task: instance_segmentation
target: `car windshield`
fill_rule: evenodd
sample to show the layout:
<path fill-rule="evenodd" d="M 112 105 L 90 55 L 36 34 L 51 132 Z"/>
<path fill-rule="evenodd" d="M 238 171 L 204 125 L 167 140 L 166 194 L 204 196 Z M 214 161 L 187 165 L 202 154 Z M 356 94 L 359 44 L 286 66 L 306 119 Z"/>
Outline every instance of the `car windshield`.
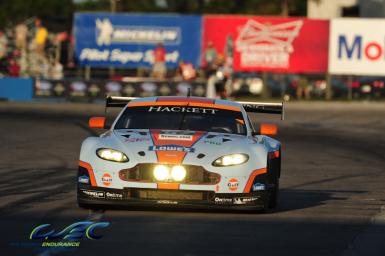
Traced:
<path fill-rule="evenodd" d="M 176 130 L 183 130 L 204 131 L 226 133 L 239 134 L 246 135 L 246 126 L 241 112 L 226 109 L 185 106 L 141 106 L 139 107 L 127 107 L 115 125 L 114 129 L 153 129 Z"/>

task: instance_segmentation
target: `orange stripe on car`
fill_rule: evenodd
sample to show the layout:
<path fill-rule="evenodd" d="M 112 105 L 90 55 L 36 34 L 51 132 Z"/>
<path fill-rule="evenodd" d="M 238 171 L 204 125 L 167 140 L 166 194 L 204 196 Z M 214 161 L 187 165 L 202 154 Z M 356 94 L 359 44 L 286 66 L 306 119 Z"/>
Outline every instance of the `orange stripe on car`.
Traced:
<path fill-rule="evenodd" d="M 207 103 L 214 103 L 214 100 L 212 99 L 199 98 L 181 97 L 159 97 L 158 99 L 157 97 L 157 102 L 190 102 Z"/>
<path fill-rule="evenodd" d="M 79 161 L 79 166 L 80 166 L 87 169 L 90 179 L 91 183 L 91 186 L 97 186 L 96 181 L 93 170 L 90 164 L 87 163 L 82 161 Z"/>
<path fill-rule="evenodd" d="M 135 103 L 128 103 L 127 106 L 130 107 L 150 106 L 187 106 L 188 104 L 188 102 L 139 102 Z"/>
<path fill-rule="evenodd" d="M 158 158 L 158 162 L 164 164 L 172 164 L 177 165 L 181 164 L 186 154 L 186 152 L 165 151 L 164 151 L 157 151 L 156 153 Z"/>
<path fill-rule="evenodd" d="M 189 104 L 189 106 L 198 107 L 210 108 L 221 109 L 235 111 L 240 111 L 240 109 L 241 108 L 237 107 L 222 105 L 215 104 L 199 103 L 193 103 L 193 102 Z"/>
<path fill-rule="evenodd" d="M 128 103 L 127 106 L 130 107 L 151 106 L 180 106 L 199 107 L 208 108 L 221 109 L 235 111 L 240 111 L 240 108 L 231 106 L 221 105 L 209 103 L 193 102 L 176 102 L 172 101 L 172 102 L 161 101 L 159 102 L 146 102 Z"/>
<path fill-rule="evenodd" d="M 249 177 L 249 178 L 244 190 L 244 193 L 249 193 L 252 186 L 254 180 L 256 176 L 266 173 L 267 173 L 267 168 L 262 168 L 260 169 L 254 170 Z"/>
<path fill-rule="evenodd" d="M 180 190 L 179 189 L 180 184 L 178 183 L 157 183 L 157 188 L 160 189 L 176 190 Z"/>
<path fill-rule="evenodd" d="M 194 132 L 194 133 L 190 135 L 192 136 L 191 140 L 175 140 L 161 139 L 159 138 L 161 133 L 162 133 L 162 130 L 155 129 L 150 131 L 153 141 L 154 146 L 176 145 L 178 146 L 187 147 L 191 147 L 201 138 L 207 133 L 205 132 Z M 182 163 L 187 153 L 188 152 L 174 151 L 156 151 L 156 154 L 158 159 L 158 163 L 167 164 L 177 164 L 175 165 L 182 164 Z"/>

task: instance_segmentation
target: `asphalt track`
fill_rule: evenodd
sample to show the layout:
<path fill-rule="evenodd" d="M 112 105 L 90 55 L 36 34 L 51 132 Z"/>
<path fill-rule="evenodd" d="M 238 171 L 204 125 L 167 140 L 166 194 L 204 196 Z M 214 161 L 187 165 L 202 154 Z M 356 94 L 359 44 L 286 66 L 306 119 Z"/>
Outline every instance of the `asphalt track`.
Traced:
<path fill-rule="evenodd" d="M 91 133 L 86 127 L 87 117 L 103 113 L 102 105 L 72 104 L 19 104 L 2 102 L 0 109 L 0 255 L 183 255 L 304 255 L 309 256 L 322 255 L 385 255 L 385 103 L 288 103 L 286 121 L 272 120 L 280 126 L 279 138 L 283 143 L 283 164 L 280 205 L 275 211 L 263 214 L 252 212 L 226 211 L 195 209 L 122 208 L 103 211 L 91 211 L 78 208 L 76 201 L 76 177 L 78 153 L 81 141 Z M 103 237 L 98 240 L 81 239 L 80 247 L 65 251 L 55 248 L 40 248 L 42 241 L 29 240 L 30 231 L 39 224 L 48 223 L 58 231 L 74 222 L 83 220 L 108 221 L 111 225 L 102 231 Z M 253 116 L 254 120 L 258 122 L 264 118 Z"/>

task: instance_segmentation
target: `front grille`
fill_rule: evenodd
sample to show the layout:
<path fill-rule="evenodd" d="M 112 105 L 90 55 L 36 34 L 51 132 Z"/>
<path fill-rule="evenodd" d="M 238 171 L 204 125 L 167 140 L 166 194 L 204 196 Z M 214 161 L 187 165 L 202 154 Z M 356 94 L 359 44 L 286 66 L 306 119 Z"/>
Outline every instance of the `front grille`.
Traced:
<path fill-rule="evenodd" d="M 206 170 L 201 166 L 189 165 L 184 165 L 186 172 L 186 178 L 181 182 L 184 184 L 202 184 L 213 185 L 219 183 L 220 179 L 220 175 L 215 173 L 210 172 Z M 123 181 L 157 182 L 153 175 L 153 170 L 156 165 L 154 164 L 139 164 L 134 167 L 130 169 L 124 169 L 119 171 L 119 175 L 120 179 L 125 180 Z"/>
<path fill-rule="evenodd" d="M 160 200 L 208 200 L 211 196 L 209 195 L 213 192 L 197 191 L 176 191 L 174 190 L 170 191 L 166 190 L 162 190 L 144 189 L 131 188 L 126 190 L 127 195 L 126 193 L 127 198 L 136 199 Z"/>

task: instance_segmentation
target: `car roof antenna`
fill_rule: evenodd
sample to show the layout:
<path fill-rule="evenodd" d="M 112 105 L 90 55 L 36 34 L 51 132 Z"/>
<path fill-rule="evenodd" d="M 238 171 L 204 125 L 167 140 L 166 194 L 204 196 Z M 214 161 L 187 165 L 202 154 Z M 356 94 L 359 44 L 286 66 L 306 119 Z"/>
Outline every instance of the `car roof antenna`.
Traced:
<path fill-rule="evenodd" d="M 187 93 L 187 97 L 191 97 L 191 87 L 189 87 Z"/>

